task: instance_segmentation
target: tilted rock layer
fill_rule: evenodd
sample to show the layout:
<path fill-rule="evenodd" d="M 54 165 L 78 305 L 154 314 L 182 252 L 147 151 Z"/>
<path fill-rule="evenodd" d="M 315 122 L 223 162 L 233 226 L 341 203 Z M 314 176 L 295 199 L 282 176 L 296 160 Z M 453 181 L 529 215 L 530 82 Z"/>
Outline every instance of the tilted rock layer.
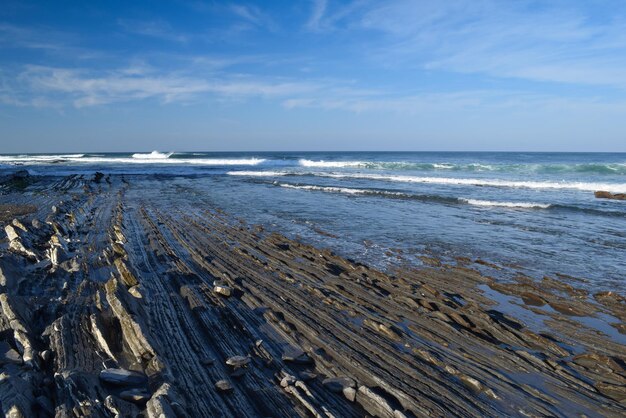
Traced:
<path fill-rule="evenodd" d="M 6 416 L 43 417 L 113 416 L 178 417 L 270 417 L 572 416 L 624 416 L 626 412 L 626 346 L 581 326 L 574 318 L 599 313 L 616 317 L 615 330 L 624 331 L 626 299 L 609 291 L 593 297 L 561 281 L 546 278 L 542 284 L 521 277 L 516 283 L 502 284 L 475 271 L 468 259 L 451 266 L 436 262 L 423 270 L 405 269 L 386 274 L 294 240 L 247 225 L 209 205 L 186 199 L 163 199 L 141 186 L 140 180 L 106 176 L 94 179 L 74 176 L 33 182 L 32 189 L 2 196 L 0 204 L 30 205 L 17 221 L 4 221 L 5 238 L 0 253 L 0 404 Z M 505 296 L 533 315 L 544 315 L 545 327 L 538 330 L 504 313 L 486 295 L 486 290 Z"/>

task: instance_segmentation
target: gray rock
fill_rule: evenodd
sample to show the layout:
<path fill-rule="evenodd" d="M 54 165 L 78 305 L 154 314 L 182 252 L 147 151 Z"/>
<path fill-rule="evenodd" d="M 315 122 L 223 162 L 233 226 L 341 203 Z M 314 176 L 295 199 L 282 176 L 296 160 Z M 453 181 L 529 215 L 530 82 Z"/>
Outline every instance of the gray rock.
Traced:
<path fill-rule="evenodd" d="M 50 362 L 52 360 L 53 356 L 53 352 L 50 350 L 45 350 L 40 353 L 40 355 L 41 359 L 46 363 Z"/>
<path fill-rule="evenodd" d="M 299 364 L 309 364 L 314 361 L 302 350 L 298 348 L 288 347 L 282 355 L 282 360 L 284 361 L 291 362 Z"/>
<path fill-rule="evenodd" d="M 18 235 L 16 230 L 14 226 L 12 225 L 6 225 L 5 228 L 5 232 L 9 241 L 13 241 L 14 240 L 19 239 L 19 235 Z"/>
<path fill-rule="evenodd" d="M 345 387 L 342 392 L 345 397 L 351 402 L 355 402 L 356 397 L 356 393 L 357 393 L 355 389 L 351 387 Z"/>
<path fill-rule="evenodd" d="M 396 418 L 397 414 L 394 414 L 394 410 L 384 398 L 366 386 L 359 386 L 357 393 L 357 401 L 370 415 L 383 418 Z"/>
<path fill-rule="evenodd" d="M 347 377 L 334 377 L 332 378 L 328 378 L 323 380 L 323 385 L 332 392 L 339 393 L 343 392 L 347 388 L 356 388 L 356 383 L 354 379 Z"/>
<path fill-rule="evenodd" d="M 12 179 L 16 180 L 28 178 L 30 175 L 28 171 L 29 170 L 22 169 L 24 170 L 19 170 L 12 174 L 11 177 Z"/>
<path fill-rule="evenodd" d="M 315 379 L 317 376 L 317 374 L 307 371 L 303 371 L 299 373 L 299 378 L 303 381 L 309 381 Z"/>
<path fill-rule="evenodd" d="M 15 227 L 20 229 L 25 232 L 29 232 L 28 231 L 25 225 L 17 219 L 13 219 L 12 221 L 12 225 Z"/>
<path fill-rule="evenodd" d="M 294 376 L 287 374 L 281 379 L 280 386 L 284 388 L 294 385 L 296 383 L 296 379 Z"/>
<path fill-rule="evenodd" d="M 132 388 L 134 389 L 125 390 L 119 393 L 119 397 L 127 401 L 138 403 L 146 402 L 150 399 L 151 395 L 147 390 L 140 388 Z"/>
<path fill-rule="evenodd" d="M 234 378 L 239 378 L 246 374 L 246 369 L 244 368 L 237 368 L 229 375 Z"/>
<path fill-rule="evenodd" d="M 20 365 L 23 361 L 21 356 L 17 351 L 10 347 L 8 343 L 3 340 L 0 344 L 0 364 L 16 364 Z"/>
<path fill-rule="evenodd" d="M 219 285 L 214 287 L 214 292 L 223 296 L 229 297 L 232 293 L 232 288 L 228 286 L 223 285 Z"/>
<path fill-rule="evenodd" d="M 215 385 L 216 389 L 222 392 L 229 392 L 233 390 L 233 387 L 228 381 L 224 380 L 219 380 L 219 381 L 215 383 Z"/>
<path fill-rule="evenodd" d="M 238 356 L 232 356 L 226 360 L 226 364 L 233 367 L 237 368 L 242 367 L 250 363 L 250 357 Z"/>
<path fill-rule="evenodd" d="M 109 368 L 101 371 L 99 376 L 102 381 L 108 383 L 123 386 L 143 385 L 147 383 L 147 377 L 142 373 L 137 372 L 119 368 Z"/>

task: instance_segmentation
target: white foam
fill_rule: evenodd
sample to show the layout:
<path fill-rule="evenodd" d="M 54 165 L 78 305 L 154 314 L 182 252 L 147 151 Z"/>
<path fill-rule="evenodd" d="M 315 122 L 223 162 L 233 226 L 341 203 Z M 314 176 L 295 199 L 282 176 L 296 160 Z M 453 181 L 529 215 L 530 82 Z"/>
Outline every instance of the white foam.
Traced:
<path fill-rule="evenodd" d="M 369 192 L 363 189 L 355 189 L 335 187 L 329 187 L 309 185 L 298 185 L 284 184 L 280 183 L 276 185 L 278 185 L 285 188 L 305 190 L 310 190 L 328 192 L 338 193 L 355 194 L 364 194 Z"/>
<path fill-rule="evenodd" d="M 490 207 L 522 208 L 531 209 L 546 209 L 550 207 L 550 204 L 535 203 L 527 202 L 508 202 L 492 201 L 460 198 L 459 200 L 470 205 Z"/>
<path fill-rule="evenodd" d="M 382 191 L 376 191 L 365 189 L 310 185 L 296 185 L 285 183 L 274 182 L 275 185 L 285 188 L 303 190 L 307 190 L 354 195 L 370 195 L 374 194 L 378 195 L 397 196 L 406 196 L 406 194 L 400 192 Z M 523 202 L 506 202 L 482 200 L 459 198 L 459 201 L 468 204 L 477 206 L 490 207 L 522 208 L 527 209 L 546 209 L 550 207 L 550 204 Z"/>
<path fill-rule="evenodd" d="M 267 171 L 230 171 L 226 174 L 234 176 L 241 176 L 262 177 L 266 177 L 283 176 L 291 174 L 287 172 Z"/>
<path fill-rule="evenodd" d="M 622 183 L 600 183 L 576 182 L 524 181 L 513 181 L 494 179 L 458 178 L 436 177 L 422 177 L 398 175 L 358 174 L 343 173 L 312 173 L 312 175 L 335 178 L 346 178 L 367 179 L 398 182 L 464 185 L 500 187 L 540 189 L 568 189 L 586 191 L 591 191 L 604 190 L 616 193 L 626 192 L 626 184 Z"/>
<path fill-rule="evenodd" d="M 62 159 L 79 159 L 84 157 L 84 154 L 61 154 L 57 155 L 27 155 L 9 156 L 5 155 L 0 157 L 0 161 L 13 162 L 18 162 L 41 161 L 52 161 Z"/>
<path fill-rule="evenodd" d="M 316 161 L 304 159 L 299 159 L 299 165 L 305 167 L 331 168 L 336 168 L 359 167 L 363 167 L 367 165 L 367 162 L 357 161 L 323 161 L 325 160 Z"/>
<path fill-rule="evenodd" d="M 576 182 L 524 181 L 512 181 L 493 179 L 459 178 L 437 177 L 423 177 L 399 175 L 388 175 L 361 173 L 344 173 L 304 172 L 242 171 L 236 171 L 227 173 L 231 175 L 252 176 L 282 176 L 289 175 L 312 176 L 335 178 L 367 179 L 385 181 L 413 183 L 421 183 L 500 187 L 516 188 L 572 190 L 589 191 L 595 191 L 602 190 L 617 193 L 626 193 L 626 183 L 600 183 Z"/>
<path fill-rule="evenodd" d="M 162 153 L 158 151 L 153 151 L 150 153 L 136 153 L 132 155 L 132 158 L 139 159 L 166 159 L 170 157 L 173 153 Z"/>
<path fill-rule="evenodd" d="M 453 169 L 455 166 L 453 164 L 445 163 L 435 163 L 431 166 L 436 169 Z"/>
<path fill-rule="evenodd" d="M 39 164 L 46 164 L 56 160 L 65 160 L 64 163 L 81 164 L 160 164 L 183 165 L 227 166 L 254 166 L 262 163 L 266 161 L 265 159 L 256 158 L 234 159 L 222 159 L 174 158 L 169 158 L 169 154 L 164 154 L 158 153 L 159 155 L 151 153 L 152 154 L 134 154 L 132 158 L 126 157 L 100 157 L 94 156 L 86 157 L 82 154 L 63 155 L 27 156 L 0 156 L 0 162 L 10 164 L 15 163 L 36 165 Z"/>

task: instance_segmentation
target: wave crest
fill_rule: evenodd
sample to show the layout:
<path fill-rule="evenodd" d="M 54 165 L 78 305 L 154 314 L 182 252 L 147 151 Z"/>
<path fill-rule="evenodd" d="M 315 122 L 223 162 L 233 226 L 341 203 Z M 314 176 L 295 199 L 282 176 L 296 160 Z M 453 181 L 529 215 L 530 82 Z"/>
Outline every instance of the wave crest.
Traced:
<path fill-rule="evenodd" d="M 158 151 L 153 151 L 150 153 L 136 153 L 132 155 L 132 158 L 139 159 L 166 159 L 173 155 L 173 152 L 167 153 L 162 153 Z"/>
<path fill-rule="evenodd" d="M 494 207 L 516 208 L 533 209 L 547 209 L 551 207 L 551 204 L 536 203 L 526 202 L 508 202 L 492 201 L 484 200 L 470 199 L 460 198 L 459 201 L 475 206 Z"/>
<path fill-rule="evenodd" d="M 509 208 L 516 209 L 547 209 L 552 207 L 551 204 L 528 202 L 493 201 L 430 195 L 424 195 L 407 193 L 387 190 L 369 189 L 351 188 L 331 186 L 308 185 L 273 182 L 272 184 L 283 188 L 331 193 L 354 195 L 377 196 L 381 197 L 407 199 L 425 201 L 433 201 L 443 203 L 462 203 L 476 206 Z"/>
<path fill-rule="evenodd" d="M 302 172 L 270 171 L 229 171 L 228 175 L 263 177 L 284 176 L 306 176 L 323 177 L 341 179 L 365 179 L 383 181 L 411 183 L 421 183 L 491 187 L 516 188 L 541 189 L 556 189 L 560 190 L 567 189 L 585 191 L 590 191 L 605 190 L 614 193 L 622 193 L 626 192 L 626 183 L 606 183 L 574 182 L 560 181 L 562 182 L 546 181 L 514 181 L 495 179 L 461 178 L 439 177 L 425 177 L 401 175 L 390 175 L 363 173 Z"/>

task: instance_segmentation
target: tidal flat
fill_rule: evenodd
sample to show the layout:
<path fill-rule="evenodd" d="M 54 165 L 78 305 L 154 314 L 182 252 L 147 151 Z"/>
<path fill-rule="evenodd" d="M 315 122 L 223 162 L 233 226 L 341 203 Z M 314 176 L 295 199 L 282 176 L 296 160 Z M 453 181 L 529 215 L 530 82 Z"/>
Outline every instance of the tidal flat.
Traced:
<path fill-rule="evenodd" d="M 260 417 L 585 416 L 623 417 L 626 413 L 626 298 L 617 291 L 590 291 L 574 277 L 560 275 L 532 278 L 521 274 L 501 280 L 501 267 L 478 258 L 457 257 L 454 261 L 422 256 L 423 266 L 398 265 L 387 272 L 251 222 L 212 204 L 199 204 L 192 192 L 160 200 L 158 189 L 145 187 L 145 177 L 154 185 L 154 176 L 97 175 L 3 177 L 1 181 L 0 309 L 0 401 L 4 415 L 19 417 L 137 416 L 154 417 Z M 157 178 L 166 188 L 167 177 Z"/>

